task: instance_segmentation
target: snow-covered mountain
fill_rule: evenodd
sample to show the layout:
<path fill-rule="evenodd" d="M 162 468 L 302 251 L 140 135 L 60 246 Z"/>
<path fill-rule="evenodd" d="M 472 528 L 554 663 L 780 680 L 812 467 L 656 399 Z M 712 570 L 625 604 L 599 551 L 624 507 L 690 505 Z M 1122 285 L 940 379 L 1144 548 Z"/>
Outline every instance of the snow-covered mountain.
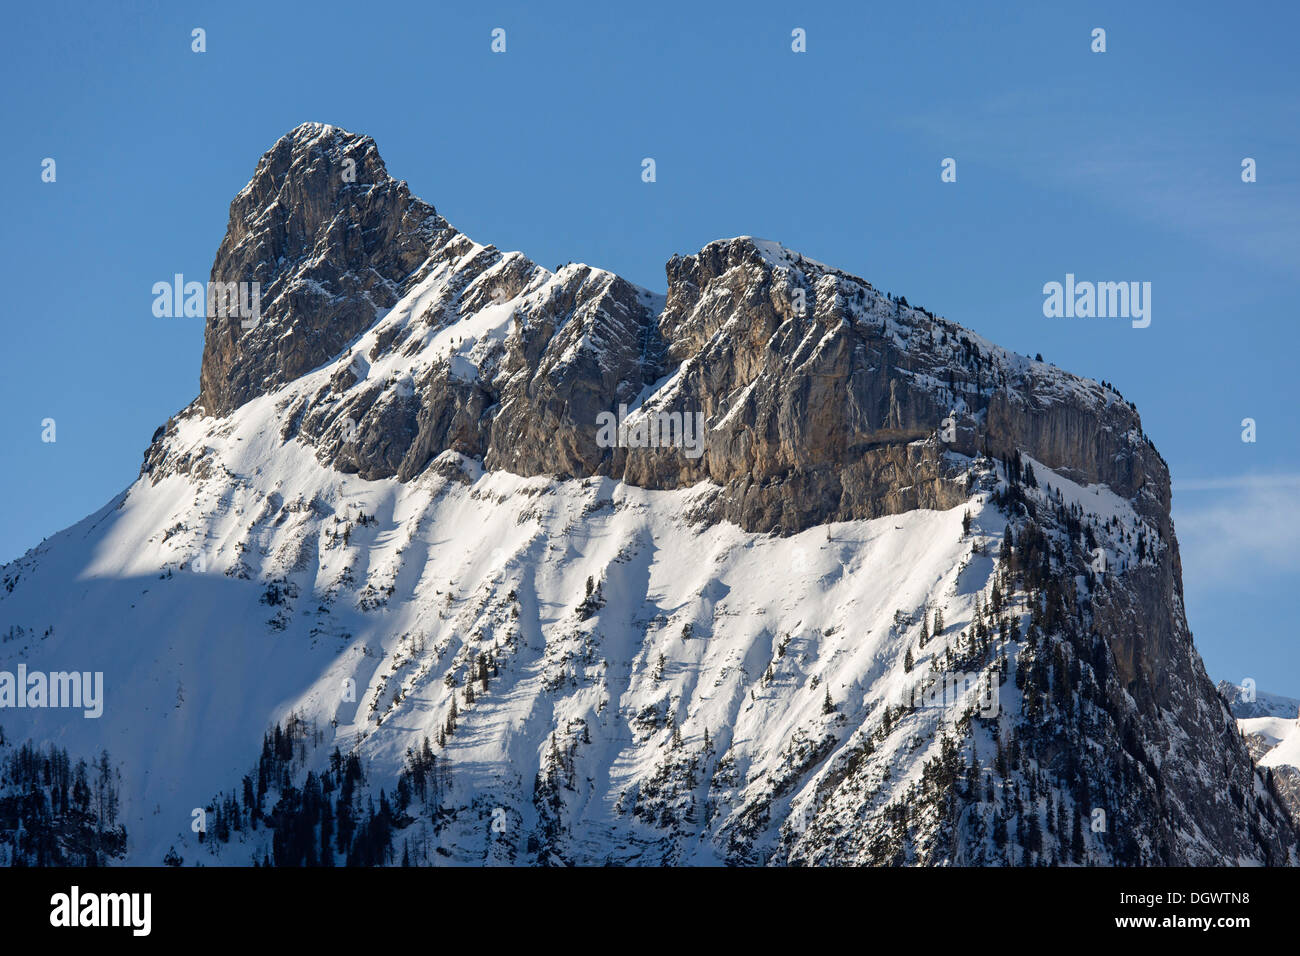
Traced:
<path fill-rule="evenodd" d="M 1300 700 L 1261 692 L 1222 680 L 1217 687 L 1228 702 L 1249 749 L 1257 764 L 1275 784 L 1291 811 L 1293 818 L 1300 818 Z"/>
<path fill-rule="evenodd" d="M 0 708 L 0 767 L 18 768 L 21 742 L 58 747 L 52 765 L 99 757 L 97 782 L 120 774 L 118 813 L 82 808 L 90 826 L 124 825 L 124 850 L 41 816 L 44 862 L 88 854 L 136 863 L 723 863 L 754 864 L 1297 863 L 1296 830 L 1274 785 L 1258 771 L 1195 651 L 1185 622 L 1167 467 L 1116 390 L 1010 352 L 854 277 L 762 240 L 742 236 L 669 261 L 663 297 L 584 264 L 550 270 L 466 238 L 386 172 L 372 139 L 309 123 L 275 143 L 234 201 L 211 281 L 261 283 L 260 319 L 208 316 L 198 398 L 156 431 L 137 481 L 101 510 L 0 570 L 0 669 L 104 674 L 103 716 L 46 707 Z M 0 831 L 0 853 L 36 859 L 30 816 L 23 835 Z"/>
<path fill-rule="evenodd" d="M 1240 720 L 1260 718 L 1297 718 L 1300 714 L 1300 700 L 1275 694 L 1261 692 L 1254 688 L 1236 684 L 1228 681 L 1220 681 L 1217 687 L 1221 695 L 1228 700 L 1233 715 Z"/>

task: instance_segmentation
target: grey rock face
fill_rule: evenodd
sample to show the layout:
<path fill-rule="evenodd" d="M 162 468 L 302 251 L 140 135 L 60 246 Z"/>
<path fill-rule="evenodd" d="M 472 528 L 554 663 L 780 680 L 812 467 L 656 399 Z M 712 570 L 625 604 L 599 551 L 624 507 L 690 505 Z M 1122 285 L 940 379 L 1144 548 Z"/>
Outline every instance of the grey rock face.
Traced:
<path fill-rule="evenodd" d="M 356 336 L 392 306 L 414 278 L 412 272 L 426 258 L 431 244 L 453 232 L 431 207 L 411 196 L 405 183 L 390 178 L 372 139 L 320 124 L 304 124 L 281 139 L 260 161 L 251 183 L 231 202 L 229 227 L 213 263 L 211 282 L 260 282 L 261 314 L 257 327 L 245 331 L 241 317 L 207 318 L 199 402 L 209 414 L 220 415 L 334 357 Z"/>
<path fill-rule="evenodd" d="M 650 488 L 676 488 L 709 481 L 720 487 L 710 513 L 751 530 L 793 532 L 821 522 L 878 516 L 919 507 L 952 507 L 965 492 L 942 452 L 1007 454 L 1017 449 L 1083 482 L 1104 482 L 1126 497 L 1142 494 L 1142 509 L 1168 534 L 1169 481 L 1164 464 L 1142 436 L 1138 414 L 1111 391 L 988 345 L 952 324 L 882 295 L 863 281 L 751 238 L 714 242 L 695 255 L 669 261 L 666 305 L 614 275 L 578 266 L 553 277 L 522 257 L 475 245 L 388 175 L 372 140 L 311 123 L 282 138 L 263 158 L 250 185 L 232 202 L 230 226 L 213 265 L 213 281 L 259 281 L 263 290 L 263 320 L 249 332 L 235 319 L 208 319 L 199 404 L 219 415 L 334 358 L 420 280 L 438 268 L 452 268 L 460 295 L 422 318 L 428 328 L 450 327 L 498 297 L 536 291 L 515 306 L 517 332 L 470 383 L 446 370 L 429 370 L 409 394 L 387 394 L 383 383 L 371 383 L 344 403 L 328 403 L 324 394 L 293 410 L 285 436 L 315 442 L 326 461 L 369 478 L 415 476 L 443 450 L 455 450 L 520 474 L 577 477 L 607 475 Z M 702 455 L 688 457 L 681 448 L 600 447 L 596 417 L 641 399 L 643 411 L 706 416 Z M 947 413 L 956 412 L 954 441 L 937 441 Z M 388 348 L 413 347 L 409 331 L 395 328 Z M 350 421 L 360 430 L 360 442 L 342 441 L 351 431 Z M 343 179 L 350 160 L 356 182 Z"/>
<path fill-rule="evenodd" d="M 717 488 L 701 519 L 733 521 L 747 530 L 793 532 L 824 522 L 957 505 L 967 494 L 960 469 L 944 453 L 1026 454 L 1082 483 L 1103 483 L 1132 502 L 1162 542 L 1172 540 L 1168 468 L 1143 434 L 1138 413 L 1112 390 L 995 347 L 953 324 L 881 294 L 860 279 L 749 237 L 711 243 L 694 256 L 674 257 L 667 265 L 668 293 L 663 302 L 606 271 L 570 266 L 554 276 L 522 257 L 471 242 L 389 176 L 371 138 L 307 123 L 276 142 L 232 205 L 230 224 L 212 269 L 213 281 L 261 281 L 264 305 L 260 325 L 246 332 L 237 318 L 208 320 L 200 380 L 202 408 L 218 416 L 343 354 L 348 345 L 424 278 L 442 269 L 449 276 L 440 296 L 409 324 L 388 320 L 365 362 L 421 351 L 422 333 L 450 328 L 497 302 L 511 303 L 514 329 L 504 342 L 476 356 L 472 375 L 444 360 L 431 362 L 414 382 L 358 382 L 355 370 L 341 367 L 326 388 L 287 404 L 282 437 L 312 443 L 324 462 L 367 478 L 413 478 L 447 449 L 523 475 L 610 476 L 648 488 L 671 489 L 708 482 Z M 650 413 L 703 414 L 702 449 L 601 447 L 597 418 L 624 405 Z M 1171 555 L 1173 588 L 1181 590 L 1176 546 Z"/>

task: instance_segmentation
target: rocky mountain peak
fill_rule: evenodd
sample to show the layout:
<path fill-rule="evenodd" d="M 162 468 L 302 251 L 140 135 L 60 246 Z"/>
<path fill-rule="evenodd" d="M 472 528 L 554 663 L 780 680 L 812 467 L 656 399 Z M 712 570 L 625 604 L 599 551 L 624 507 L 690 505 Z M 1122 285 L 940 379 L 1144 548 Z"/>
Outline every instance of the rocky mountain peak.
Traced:
<path fill-rule="evenodd" d="M 212 278 L 261 285 L 259 320 L 209 318 L 198 401 L 156 434 L 137 482 L 99 512 L 0 570 L 0 655 L 83 662 L 113 689 L 100 726 L 33 708 L 7 712 L 5 734 L 95 752 L 104 740 L 122 741 L 131 858 L 155 863 L 174 848 L 206 861 L 389 863 L 410 854 L 427 863 L 1274 864 L 1300 861 L 1284 776 L 1260 771 L 1196 653 L 1184 614 L 1166 466 L 1118 391 L 1007 350 L 861 279 L 754 236 L 722 240 L 668 262 L 664 296 L 585 264 L 550 270 L 459 233 L 387 173 L 370 138 L 308 123 L 274 144 L 234 202 Z M 364 804 L 398 807 L 385 841 L 321 841 L 298 807 L 311 772 L 342 800 L 331 812 L 342 821 Z M 267 792 L 230 802 L 262 738 Z M 186 844 L 192 806 L 222 806 L 211 840 Z M 367 768 L 351 793 L 330 752 Z M 485 806 L 506 814 L 508 828 L 489 834 Z M 219 713 L 219 734 L 194 731 Z"/>
<path fill-rule="evenodd" d="M 252 324 L 246 316 L 208 316 L 198 400 L 208 414 L 223 415 L 256 396 L 294 379 L 335 356 L 400 298 L 413 280 L 412 271 L 425 260 L 436 237 L 450 229 L 430 205 L 412 197 L 406 184 L 390 177 L 372 139 L 323 124 L 307 122 L 284 136 L 260 159 L 250 183 L 232 200 L 228 227 L 211 270 L 212 283 L 258 283 L 260 313 Z"/>
<path fill-rule="evenodd" d="M 284 435 L 317 444 L 324 460 L 369 478 L 417 476 L 442 451 L 452 450 L 522 475 L 613 476 L 650 488 L 671 489 L 708 481 L 721 488 L 708 512 L 752 530 L 795 531 L 825 521 L 877 516 L 918 507 L 951 507 L 966 491 L 944 453 L 1009 455 L 1018 448 L 1079 481 L 1104 483 L 1137 502 L 1139 511 L 1168 532 L 1169 480 L 1164 464 L 1144 437 L 1136 411 L 1113 390 L 1012 353 L 863 280 L 751 235 L 716 241 L 666 263 L 667 293 L 662 298 L 602 271 L 572 265 L 554 275 L 518 254 L 505 256 L 462 235 L 388 174 L 372 138 L 309 122 L 286 134 L 263 156 L 249 185 L 236 196 L 212 280 L 259 282 L 262 314 L 252 329 L 238 317 L 207 319 L 199 405 L 218 416 L 331 362 L 330 387 L 285 398 L 293 410 Z M 599 442 L 597 419 L 624 406 L 644 416 L 703 416 L 706 424 L 691 455 L 680 447 Z M 391 380 L 361 379 L 347 347 L 370 330 L 363 347 L 367 364 L 390 356 Z M 454 335 L 448 329 L 488 322 L 492 335 Z"/>

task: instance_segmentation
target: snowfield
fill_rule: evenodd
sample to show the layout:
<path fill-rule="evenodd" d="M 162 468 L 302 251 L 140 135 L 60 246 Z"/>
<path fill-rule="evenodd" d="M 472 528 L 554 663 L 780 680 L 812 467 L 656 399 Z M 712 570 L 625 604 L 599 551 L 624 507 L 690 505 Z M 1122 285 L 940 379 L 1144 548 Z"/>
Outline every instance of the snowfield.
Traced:
<path fill-rule="evenodd" d="M 54 741 L 80 755 L 108 748 L 124 777 L 123 817 L 131 838 L 128 863 L 156 864 L 169 847 L 191 841 L 191 813 L 247 773 L 268 727 L 296 713 L 324 732 L 307 763 L 357 746 L 376 781 L 392 780 L 408 748 L 436 735 L 473 654 L 491 648 L 502 672 L 461 716 L 445 751 L 455 772 L 455 802 L 509 806 L 529 826 L 531 787 L 556 727 L 584 728 L 575 795 L 586 840 L 618 829 L 618 798 L 634 791 L 672 749 L 674 731 L 687 746 L 699 746 L 706 730 L 744 782 L 777 768 L 790 741 L 834 732 L 846 739 L 880 701 L 906 696 L 924 665 L 906 675 L 897 612 L 913 623 L 927 607 L 940 607 L 952 633 L 964 627 L 994 565 L 972 545 L 996 548 L 1005 519 L 973 499 L 974 535 L 962 536 L 962 508 L 838 524 L 783 538 L 747 534 L 728 524 L 698 529 L 689 516 L 709 487 L 654 493 L 604 479 L 564 482 L 487 472 L 449 452 L 415 482 L 365 481 L 329 470 L 298 442 L 279 445 L 275 395 L 253 401 L 228 421 L 191 416 L 175 441 L 202 463 L 191 474 L 139 481 L 118 499 L 5 569 L 18 585 L 0 599 L 5 635 L 0 664 L 105 673 L 105 714 L 93 721 L 72 710 L 0 711 L 6 734 Z M 713 860 L 710 846 L 690 848 L 691 860 Z M 589 579 L 596 608 L 583 615 Z M 807 786 L 786 798 L 795 806 L 806 800 Z M 229 863 L 249 860 L 232 845 Z"/>

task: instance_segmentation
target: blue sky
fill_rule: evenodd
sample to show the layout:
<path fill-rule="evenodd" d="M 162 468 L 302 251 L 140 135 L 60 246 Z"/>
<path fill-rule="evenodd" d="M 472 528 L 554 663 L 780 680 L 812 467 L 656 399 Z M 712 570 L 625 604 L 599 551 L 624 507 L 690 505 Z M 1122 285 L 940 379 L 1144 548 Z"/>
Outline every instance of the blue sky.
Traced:
<path fill-rule="evenodd" d="M 544 12 L 535 5 L 316 2 L 301 11 L 263 3 L 145 3 L 27 5 L 10 9 L 0 47 L 4 86 L 0 252 L 6 283 L 2 362 L 0 561 L 10 559 L 101 505 L 133 480 L 152 431 L 197 394 L 203 321 L 153 317 L 151 285 L 178 272 L 205 281 L 234 197 L 274 140 L 302 121 L 323 121 L 374 136 L 390 170 L 464 232 L 552 267 L 571 260 L 595 263 L 662 292 L 665 260 L 721 237 L 758 234 L 845 269 L 1011 348 L 1118 386 L 1172 468 L 1190 623 L 1211 674 L 1300 695 L 1300 648 L 1292 633 L 1300 531 L 1300 442 L 1292 400 L 1297 368 L 1295 299 L 1300 251 L 1300 64 L 1295 57 L 1296 7 L 1266 2 L 1239 13 L 1212 3 L 1021 5 L 925 4 L 570 4 Z M 1042 286 L 1070 272 L 1082 279 L 1152 282 L 1152 325 L 1141 330 L 1122 320 L 1044 318 Z M 939 181 L 944 157 L 957 159 L 957 182 Z M 1242 158 L 1257 160 L 1258 182 L 1241 182 Z M 642 158 L 656 159 L 657 183 L 641 182 Z M 1106 29 L 1107 52 L 1090 51 L 1092 28 Z M 57 442 L 41 442 L 41 419 L 56 419 Z M 807 30 L 807 53 L 791 52 L 793 28 Z M 40 181 L 44 157 L 57 160 L 57 182 Z M 506 29 L 506 53 L 489 50 L 494 27 Z M 207 52 L 191 52 L 192 28 L 206 30 Z M 1257 420 L 1257 442 L 1241 441 L 1244 417 Z"/>

